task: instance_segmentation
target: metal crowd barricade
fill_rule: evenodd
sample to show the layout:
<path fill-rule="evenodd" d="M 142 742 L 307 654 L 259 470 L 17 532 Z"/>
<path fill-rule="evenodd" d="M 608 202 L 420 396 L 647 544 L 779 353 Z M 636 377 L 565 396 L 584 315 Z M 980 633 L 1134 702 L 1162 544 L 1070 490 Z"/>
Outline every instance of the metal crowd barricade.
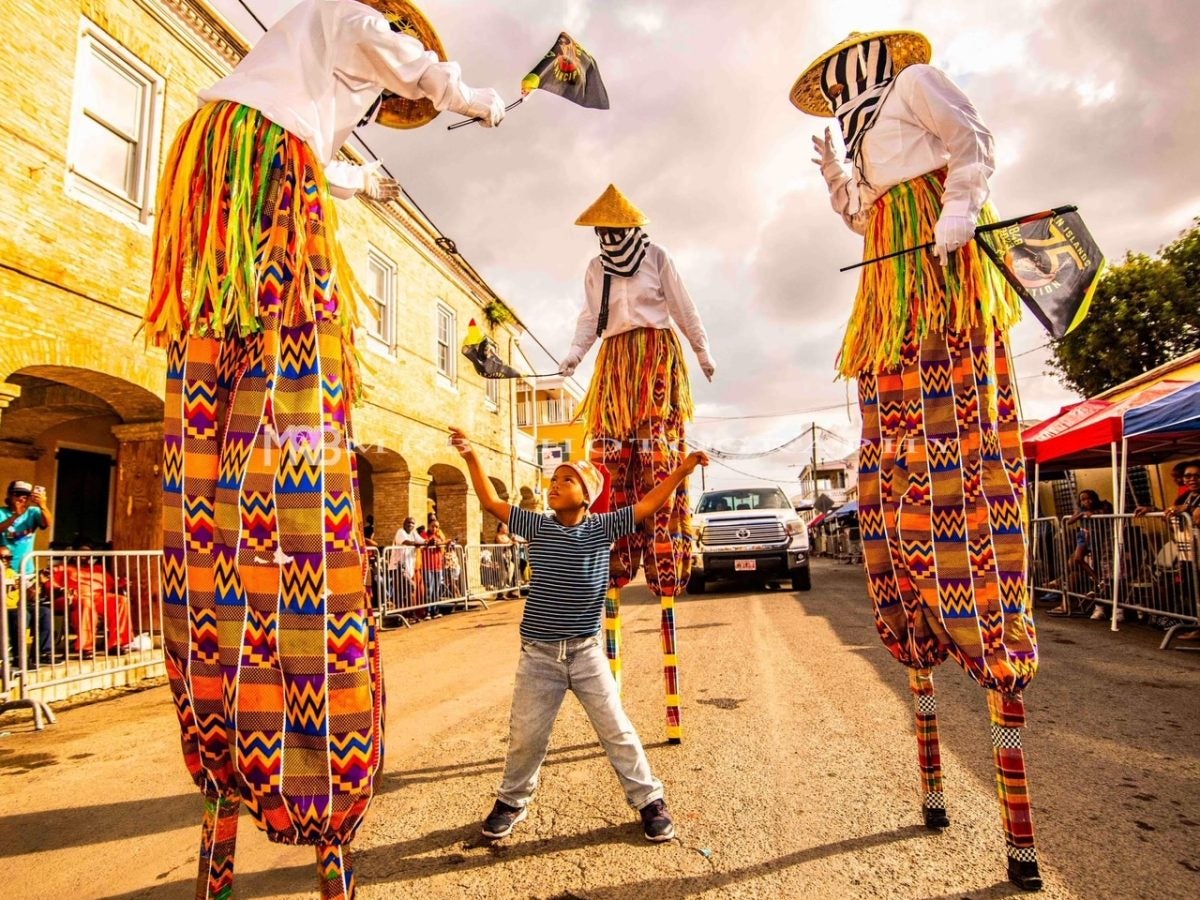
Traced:
<path fill-rule="evenodd" d="M 1196 571 L 1197 533 L 1191 521 L 1185 517 L 1154 513 L 1142 516 L 1124 515 L 1094 515 L 1089 517 L 1035 520 L 1031 544 L 1031 584 L 1037 594 L 1054 593 L 1065 599 L 1071 610 L 1090 611 L 1098 606 L 1115 617 L 1114 599 L 1118 610 L 1141 613 L 1153 624 L 1167 628 L 1161 647 L 1166 650 L 1180 629 L 1200 625 L 1200 589 Z"/>
<path fill-rule="evenodd" d="M 1053 517 L 1040 517 L 1031 521 L 1029 532 L 1029 585 L 1034 596 L 1057 595 L 1060 604 L 1067 589 L 1064 579 L 1066 571 L 1066 560 L 1063 551 L 1062 521 Z"/>
<path fill-rule="evenodd" d="M 408 628 L 411 619 L 435 617 L 460 605 L 464 611 L 468 609 L 471 601 L 468 590 L 466 549 L 458 543 L 439 548 L 416 547 L 392 545 L 379 549 L 375 571 L 377 605 L 381 621 L 385 624 L 392 619 L 399 618 L 401 623 Z"/>
<path fill-rule="evenodd" d="M 471 544 L 466 547 L 466 567 L 469 597 L 483 602 L 483 598 L 498 599 L 508 598 L 515 599 L 527 584 L 524 544 L 515 542 L 507 544 Z"/>
<path fill-rule="evenodd" d="M 1120 572 L 1116 592 L 1118 608 L 1142 613 L 1154 624 L 1167 627 L 1161 648 L 1166 649 L 1181 628 L 1196 627 L 1200 622 L 1200 588 L 1197 583 L 1196 530 L 1190 518 L 1156 513 L 1138 517 L 1128 516 L 1114 517 L 1111 568 Z"/>
<path fill-rule="evenodd" d="M 163 674 L 164 664 L 161 637 L 162 614 L 160 585 L 161 551 L 37 551 L 24 562 L 17 586 L 17 609 L 5 615 L 5 648 L 15 650 L 16 666 L 5 687 L 20 696 L 22 704 L 33 707 L 38 728 L 41 716 L 50 712 L 44 703 L 86 691 L 127 684 L 145 677 Z M 11 587 L 4 592 L 7 602 Z"/>

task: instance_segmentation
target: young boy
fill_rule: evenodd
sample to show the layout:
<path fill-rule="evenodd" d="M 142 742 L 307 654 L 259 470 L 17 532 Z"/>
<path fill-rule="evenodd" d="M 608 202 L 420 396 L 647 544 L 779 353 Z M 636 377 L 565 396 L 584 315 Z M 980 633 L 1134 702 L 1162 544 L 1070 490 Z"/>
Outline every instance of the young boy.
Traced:
<path fill-rule="evenodd" d="M 580 700 L 615 770 L 631 806 L 639 811 L 646 840 L 664 843 L 675 836 L 674 826 L 664 801 L 662 784 L 652 773 L 638 735 L 624 711 L 599 637 L 612 542 L 627 534 L 669 500 L 696 466 L 709 464 L 704 452 L 693 452 L 637 504 L 604 514 L 588 513 L 604 484 L 600 471 L 584 460 L 563 463 L 553 473 L 548 498 L 553 518 L 511 506 L 500 499 L 463 431 L 451 428 L 451 441 L 467 464 L 476 493 L 487 511 L 509 525 L 512 534 L 527 539 L 533 575 L 520 628 L 522 646 L 513 697 L 508 755 L 497 801 L 482 827 L 485 838 L 505 838 L 527 815 L 527 806 L 535 790 L 555 719 L 568 689 Z"/>

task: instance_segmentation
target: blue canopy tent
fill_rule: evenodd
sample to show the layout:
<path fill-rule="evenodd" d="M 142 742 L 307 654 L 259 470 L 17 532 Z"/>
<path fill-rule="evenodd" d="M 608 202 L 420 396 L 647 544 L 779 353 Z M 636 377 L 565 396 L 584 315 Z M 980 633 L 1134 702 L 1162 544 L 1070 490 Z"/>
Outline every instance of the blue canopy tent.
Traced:
<path fill-rule="evenodd" d="M 857 513 L 858 509 L 858 502 L 856 498 L 830 514 L 830 517 L 836 519 L 844 518 Z"/>

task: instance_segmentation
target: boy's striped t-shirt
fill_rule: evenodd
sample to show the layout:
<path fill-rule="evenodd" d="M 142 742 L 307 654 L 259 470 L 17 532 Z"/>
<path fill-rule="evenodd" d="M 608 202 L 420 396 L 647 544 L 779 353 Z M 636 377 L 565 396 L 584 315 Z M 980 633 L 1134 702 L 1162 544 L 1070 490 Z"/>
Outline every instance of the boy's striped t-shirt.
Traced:
<path fill-rule="evenodd" d="M 600 630 L 609 573 L 610 550 L 614 541 L 633 532 L 635 525 L 632 506 L 609 513 L 589 515 L 576 526 L 563 526 L 554 518 L 512 506 L 509 521 L 510 531 L 529 540 L 528 557 L 533 574 L 520 628 L 520 636 L 525 640 L 552 641 L 591 636 Z"/>

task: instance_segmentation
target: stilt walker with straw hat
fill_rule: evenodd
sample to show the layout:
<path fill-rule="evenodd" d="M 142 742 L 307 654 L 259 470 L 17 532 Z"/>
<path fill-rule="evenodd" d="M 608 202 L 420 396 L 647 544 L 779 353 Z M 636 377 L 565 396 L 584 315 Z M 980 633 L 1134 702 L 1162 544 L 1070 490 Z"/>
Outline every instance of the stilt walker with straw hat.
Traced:
<path fill-rule="evenodd" d="M 929 828 L 947 828 L 932 669 L 950 654 L 987 692 L 1009 879 L 1025 890 L 1041 889 L 1019 729 L 1024 725 L 1023 690 L 1037 672 L 1037 645 L 1026 578 L 1023 463 L 1019 438 L 1017 400 L 1007 351 L 1007 331 L 1020 315 L 1016 296 L 971 240 L 975 226 L 997 219 L 988 199 L 993 162 L 992 137 L 961 90 L 929 62 L 932 49 L 924 36 L 909 30 L 852 34 L 811 63 L 792 87 L 791 101 L 805 113 L 839 119 L 849 169 L 839 161 L 829 129 L 813 141 L 834 209 L 852 230 L 864 236 L 864 260 L 932 242 L 934 251 L 905 254 L 864 267 L 839 362 L 842 376 L 857 378 L 863 429 L 859 466 L 859 513 L 870 594 L 878 631 L 891 653 L 908 668 L 915 701 L 924 819 Z"/>
<path fill-rule="evenodd" d="M 382 680 L 371 607 L 365 595 L 366 556 L 351 440 L 351 405 L 356 387 L 352 330 L 361 293 L 338 243 L 335 196 L 391 200 L 399 187 L 372 168 L 333 161 L 342 145 L 386 89 L 382 122 L 415 128 L 446 108 L 497 125 L 504 107 L 493 90 L 472 90 L 462 82 L 457 64 L 446 62 L 432 25 L 405 0 L 302 0 L 264 35 L 232 73 L 199 95 L 203 105 L 181 126 L 164 167 L 159 188 L 152 291 L 144 322 L 149 338 L 167 350 L 164 475 L 164 632 L 167 670 L 179 716 L 186 767 L 207 798 L 196 896 L 222 899 L 232 893 L 237 817 L 242 803 L 272 841 L 315 845 L 322 897 L 350 897 L 355 883 L 344 853 L 362 824 L 382 762 Z"/>
<path fill-rule="evenodd" d="M 585 306 L 578 319 L 574 340 L 560 371 L 569 377 L 597 338 L 603 339 L 591 384 L 580 411 L 592 442 L 592 462 L 605 467 L 610 477 L 610 505 L 615 508 L 636 503 L 665 478 L 683 459 L 686 423 L 692 418 L 692 400 L 686 364 L 672 321 L 682 329 L 710 381 L 715 371 L 704 326 L 670 256 L 643 233 L 648 218 L 612 184 L 574 223 L 595 228 L 602 252 L 590 262 L 585 275 Z M 673 499 L 634 533 L 617 541 L 612 551 L 609 588 L 606 601 L 606 648 L 614 675 L 620 685 L 620 591 L 644 563 L 647 585 L 661 600 L 661 639 L 664 657 L 667 736 L 670 743 L 679 743 L 682 736 L 674 607 L 674 599 L 686 586 L 690 571 L 692 537 L 686 485 L 681 485 Z"/>

